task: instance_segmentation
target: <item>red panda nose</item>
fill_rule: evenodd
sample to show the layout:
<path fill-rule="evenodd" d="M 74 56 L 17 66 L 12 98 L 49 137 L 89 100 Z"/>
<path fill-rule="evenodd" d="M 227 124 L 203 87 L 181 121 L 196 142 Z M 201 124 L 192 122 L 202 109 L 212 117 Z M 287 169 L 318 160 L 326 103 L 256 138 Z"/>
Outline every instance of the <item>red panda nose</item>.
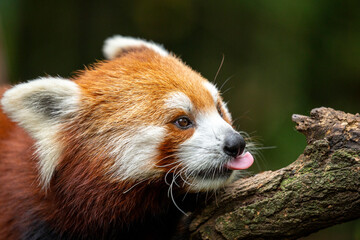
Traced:
<path fill-rule="evenodd" d="M 245 148 L 246 144 L 244 139 L 239 133 L 235 132 L 229 132 L 225 137 L 223 151 L 228 155 L 232 157 L 236 157 L 242 154 Z"/>

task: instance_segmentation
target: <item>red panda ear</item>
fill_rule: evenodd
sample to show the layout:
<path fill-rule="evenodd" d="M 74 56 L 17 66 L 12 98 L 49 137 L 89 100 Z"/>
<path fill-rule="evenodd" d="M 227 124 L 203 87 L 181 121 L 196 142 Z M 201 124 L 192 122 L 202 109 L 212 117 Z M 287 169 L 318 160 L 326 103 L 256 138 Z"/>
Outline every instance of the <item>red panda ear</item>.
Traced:
<path fill-rule="evenodd" d="M 48 77 L 50 78 L 41 78 L 17 85 L 4 93 L 4 95 L 1 101 L 4 111 L 15 121 L 31 133 L 33 131 L 37 131 L 37 127 L 42 128 L 40 125 L 45 121 L 54 123 L 58 122 L 77 109 L 80 93 L 78 85 L 74 82 L 66 79 Z"/>
<path fill-rule="evenodd" d="M 161 45 L 141 39 L 138 38 L 126 37 L 118 35 L 113 36 L 113 37 L 106 39 L 103 48 L 103 52 L 105 57 L 110 60 L 120 56 L 124 53 L 135 50 L 143 48 L 148 48 L 154 51 L 163 56 L 165 56 L 169 55 L 168 51 L 164 49 Z"/>
<path fill-rule="evenodd" d="M 58 141 L 58 134 L 61 129 L 61 124 L 65 121 L 70 119 L 79 108 L 80 90 L 77 84 L 69 80 L 58 78 L 41 78 L 36 80 L 20 84 L 6 91 L 1 101 L 2 107 L 4 111 L 12 120 L 16 122 L 27 131 L 32 138 L 36 140 L 37 152 L 39 156 L 39 160 L 40 178 L 45 188 L 50 181 L 58 160 L 62 151 L 61 146 Z"/>

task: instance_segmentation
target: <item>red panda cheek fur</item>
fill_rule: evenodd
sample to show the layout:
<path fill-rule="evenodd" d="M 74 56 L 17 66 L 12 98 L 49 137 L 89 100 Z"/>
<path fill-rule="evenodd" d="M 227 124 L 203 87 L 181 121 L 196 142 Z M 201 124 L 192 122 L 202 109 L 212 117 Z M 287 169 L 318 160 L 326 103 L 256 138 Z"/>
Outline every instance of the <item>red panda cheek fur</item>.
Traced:
<path fill-rule="evenodd" d="M 77 138 L 70 132 L 65 131 L 62 139 L 66 139 L 66 143 L 67 147 L 60 161 L 51 183 L 50 188 L 46 197 L 50 203 L 45 210 L 39 212 L 43 219 L 50 223 L 54 231 L 68 235 L 81 236 L 85 239 L 100 238 L 104 238 L 100 235 L 118 228 L 124 235 L 127 231 L 121 230 L 130 228 L 140 222 L 144 221 L 151 216 L 156 216 L 166 212 L 170 204 L 166 194 L 167 188 L 161 179 L 146 180 L 137 186 L 135 181 L 115 181 L 109 176 L 104 175 L 104 166 L 113 160 L 101 154 L 101 150 L 95 147 L 91 150 L 87 147 L 83 147 L 81 142 L 86 140 Z"/>
<path fill-rule="evenodd" d="M 78 151 L 73 155 L 69 152 L 61 162 L 52 185 L 52 190 L 55 194 L 55 198 L 58 206 L 48 220 L 54 223 L 57 228 L 61 231 L 68 231 L 77 233 L 83 236 L 87 233 L 92 233 L 98 228 L 95 232 L 108 231 L 110 227 L 118 226 L 120 228 L 125 228 L 135 222 L 140 220 L 145 216 L 149 214 L 158 214 L 161 210 L 158 204 L 153 203 L 164 203 L 164 199 L 158 199 L 159 195 L 157 191 L 161 191 L 161 185 L 155 182 L 151 183 L 150 187 L 144 184 L 132 189 L 135 182 L 119 182 L 111 181 L 103 176 L 103 172 L 98 170 L 103 167 L 100 161 L 96 162 L 85 157 L 88 153 Z M 100 160 L 102 156 L 98 156 Z"/>
<path fill-rule="evenodd" d="M 178 147 L 179 145 L 188 139 L 192 136 L 195 130 L 194 128 L 190 128 L 186 130 L 182 130 L 178 128 L 171 122 L 167 127 L 167 132 L 166 137 L 159 147 L 159 154 L 157 159 L 156 166 L 168 174 L 165 177 L 170 179 L 163 179 L 167 182 L 172 180 L 170 180 L 172 174 L 181 169 L 181 163 L 177 157 Z M 170 175 L 167 173 L 171 173 Z"/>

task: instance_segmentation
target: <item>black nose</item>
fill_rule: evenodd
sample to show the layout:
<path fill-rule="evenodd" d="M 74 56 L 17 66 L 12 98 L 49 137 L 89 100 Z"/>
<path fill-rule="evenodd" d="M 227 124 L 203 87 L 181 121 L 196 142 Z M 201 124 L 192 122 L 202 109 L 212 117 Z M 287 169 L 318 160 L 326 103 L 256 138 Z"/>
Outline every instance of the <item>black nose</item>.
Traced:
<path fill-rule="evenodd" d="M 238 133 L 236 132 L 229 132 L 225 137 L 224 145 L 223 149 L 226 154 L 232 157 L 236 157 L 243 153 L 244 150 L 246 145 L 244 138 Z"/>

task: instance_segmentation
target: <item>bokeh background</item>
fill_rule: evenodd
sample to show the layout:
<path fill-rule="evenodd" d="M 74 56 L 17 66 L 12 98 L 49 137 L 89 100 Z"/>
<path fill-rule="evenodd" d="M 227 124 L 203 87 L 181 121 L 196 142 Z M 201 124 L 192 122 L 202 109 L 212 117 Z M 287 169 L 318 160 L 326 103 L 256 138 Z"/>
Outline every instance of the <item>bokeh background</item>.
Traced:
<path fill-rule="evenodd" d="M 247 0 L 143 0 L 121 1 L 64 0 L 60 1 L 0 0 L 0 82 L 8 82 L 13 84 L 46 75 L 67 77 L 73 75 L 76 70 L 103 58 L 101 50 L 104 39 L 115 34 L 119 34 L 149 39 L 162 44 L 207 78 L 219 86 L 235 118 L 238 129 L 246 131 L 255 139 L 263 145 L 262 156 L 251 170 L 255 172 L 278 169 L 291 163 L 303 150 L 306 144 L 303 136 L 295 131 L 291 118 L 292 113 L 308 114 L 313 107 L 326 106 L 352 113 L 360 112 L 360 1 L 340 0 L 257 0 L 253 1 Z M 360 239 L 360 221 L 358 220 L 315 233 L 303 239 Z M 217 73 L 223 59 L 222 69 Z"/>

